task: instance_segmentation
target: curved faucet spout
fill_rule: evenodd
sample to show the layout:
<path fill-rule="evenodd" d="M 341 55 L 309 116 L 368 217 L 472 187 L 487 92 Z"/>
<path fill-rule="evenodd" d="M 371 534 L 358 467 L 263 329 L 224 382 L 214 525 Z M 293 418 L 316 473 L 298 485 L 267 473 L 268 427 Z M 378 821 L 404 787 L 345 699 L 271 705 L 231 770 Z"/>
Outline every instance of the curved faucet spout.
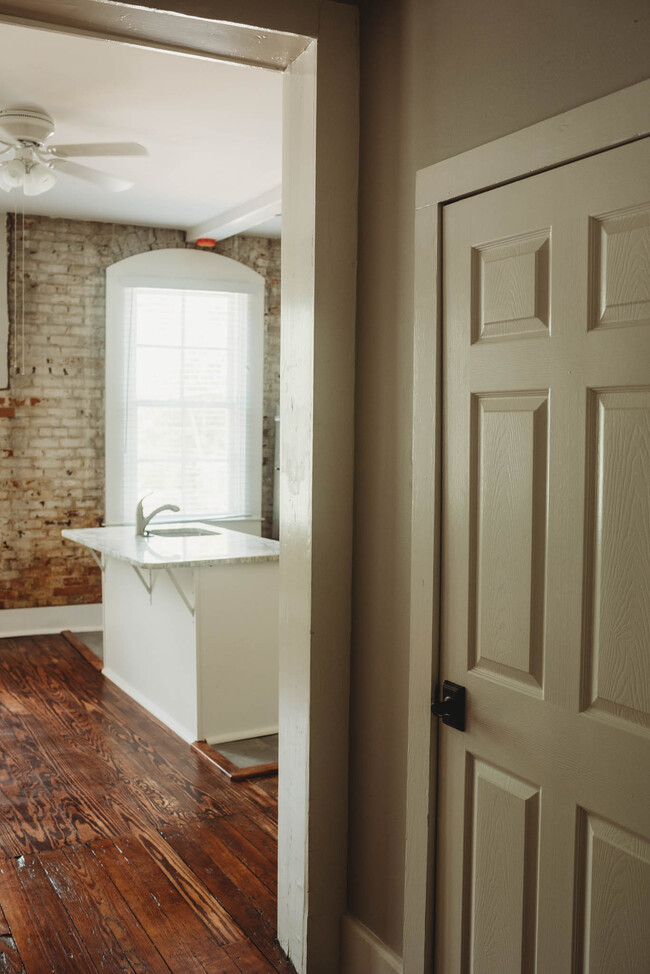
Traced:
<path fill-rule="evenodd" d="M 148 534 L 147 527 L 150 521 L 158 514 L 163 511 L 168 510 L 175 512 L 179 512 L 181 508 L 172 504 L 165 504 L 160 506 L 154 510 L 145 518 L 143 511 L 143 502 L 146 497 L 151 495 L 147 494 L 138 502 L 136 510 L 136 535 L 141 536 L 145 536 Z"/>

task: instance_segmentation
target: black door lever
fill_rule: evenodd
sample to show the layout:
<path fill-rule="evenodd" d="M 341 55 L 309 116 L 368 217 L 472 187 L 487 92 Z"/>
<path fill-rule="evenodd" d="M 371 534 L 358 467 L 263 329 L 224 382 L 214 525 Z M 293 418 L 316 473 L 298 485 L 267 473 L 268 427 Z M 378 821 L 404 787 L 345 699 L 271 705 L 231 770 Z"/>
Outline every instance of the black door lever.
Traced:
<path fill-rule="evenodd" d="M 432 701 L 431 710 L 433 715 L 441 718 L 443 723 L 461 731 L 465 731 L 466 705 L 466 688 L 450 681 L 444 681 L 442 688 L 442 698 L 441 702 Z"/>

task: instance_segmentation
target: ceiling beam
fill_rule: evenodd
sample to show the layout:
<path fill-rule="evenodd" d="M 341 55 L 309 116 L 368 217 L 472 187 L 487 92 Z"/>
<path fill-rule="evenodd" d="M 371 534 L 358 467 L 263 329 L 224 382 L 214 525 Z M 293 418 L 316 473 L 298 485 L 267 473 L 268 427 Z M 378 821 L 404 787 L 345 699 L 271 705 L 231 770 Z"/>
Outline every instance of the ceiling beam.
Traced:
<path fill-rule="evenodd" d="M 186 230 L 186 240 L 190 242 L 202 237 L 208 237 L 217 241 L 222 240 L 252 228 L 271 218 L 281 214 L 282 204 L 282 190 L 279 186 L 238 206 Z"/>

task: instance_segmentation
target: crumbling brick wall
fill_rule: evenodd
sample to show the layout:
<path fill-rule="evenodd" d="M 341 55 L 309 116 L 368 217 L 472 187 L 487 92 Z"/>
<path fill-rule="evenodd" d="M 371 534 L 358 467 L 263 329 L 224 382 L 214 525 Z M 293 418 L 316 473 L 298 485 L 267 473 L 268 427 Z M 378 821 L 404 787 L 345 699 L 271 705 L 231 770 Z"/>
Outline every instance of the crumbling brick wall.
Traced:
<path fill-rule="evenodd" d="M 61 528 L 98 526 L 104 519 L 104 381 L 105 267 L 126 257 L 149 250 L 185 246 L 183 231 L 25 216 L 24 245 L 20 219 L 8 218 L 10 339 L 9 346 L 10 389 L 0 392 L 0 609 L 101 602 L 101 575 L 90 555 L 78 545 L 62 542 Z M 279 393 L 280 251 L 279 240 L 249 236 L 222 241 L 215 250 L 250 266 L 266 277 L 263 504 L 264 534 L 271 533 L 273 485 L 274 415 Z M 24 303 L 22 264 L 24 251 Z"/>

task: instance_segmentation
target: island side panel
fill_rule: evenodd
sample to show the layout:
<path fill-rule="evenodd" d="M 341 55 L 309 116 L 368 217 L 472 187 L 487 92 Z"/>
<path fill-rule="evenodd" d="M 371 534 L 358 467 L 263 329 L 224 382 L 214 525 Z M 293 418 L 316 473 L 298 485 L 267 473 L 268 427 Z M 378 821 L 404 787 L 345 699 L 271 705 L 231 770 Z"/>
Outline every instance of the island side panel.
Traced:
<path fill-rule="evenodd" d="M 199 676 L 199 738 L 213 744 L 276 733 L 278 726 L 278 624 L 279 566 L 277 561 L 258 562 L 200 568 L 196 573 L 197 589 L 197 636 Z"/>
<path fill-rule="evenodd" d="M 154 584 L 151 598 L 130 564 L 110 557 L 106 561 L 103 586 L 104 616 L 104 674 L 185 740 L 191 742 L 197 739 L 197 692 L 196 638 L 194 620 L 165 570 L 139 570 L 148 585 L 150 574 Z M 194 602 L 193 569 L 174 569 L 175 576 L 192 606 Z"/>

